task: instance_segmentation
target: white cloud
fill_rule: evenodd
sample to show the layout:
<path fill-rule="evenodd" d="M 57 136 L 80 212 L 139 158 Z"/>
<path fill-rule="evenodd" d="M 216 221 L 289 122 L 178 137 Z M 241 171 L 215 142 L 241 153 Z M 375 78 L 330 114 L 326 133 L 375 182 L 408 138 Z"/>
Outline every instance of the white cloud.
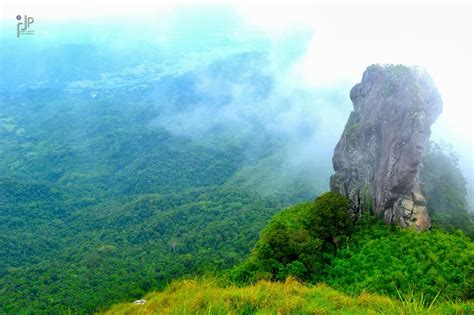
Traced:
<path fill-rule="evenodd" d="M 246 4 L 237 8 L 252 26 L 268 31 L 269 36 L 278 36 L 282 30 L 303 26 L 312 29 L 313 37 L 305 55 L 294 67 L 293 76 L 296 82 L 304 79 L 306 84 L 318 86 L 325 85 L 337 85 L 343 82 L 359 82 L 364 69 L 369 65 L 375 63 L 395 63 L 424 66 L 432 76 L 442 96 L 444 103 L 443 113 L 432 129 L 434 138 L 442 138 L 454 144 L 455 148 L 463 155 L 465 165 L 473 171 L 473 155 L 474 117 L 472 90 L 472 5 L 468 3 L 418 3 L 404 2 L 396 4 L 389 4 L 380 3 L 326 4 L 315 5 L 306 3 L 286 5 L 280 4 L 275 6 Z"/>

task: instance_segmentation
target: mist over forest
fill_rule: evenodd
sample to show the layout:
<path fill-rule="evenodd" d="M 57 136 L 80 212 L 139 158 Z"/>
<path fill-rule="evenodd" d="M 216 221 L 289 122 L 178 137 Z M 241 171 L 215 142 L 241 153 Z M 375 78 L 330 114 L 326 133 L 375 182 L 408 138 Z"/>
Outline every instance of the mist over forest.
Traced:
<path fill-rule="evenodd" d="M 47 20 L 41 24 L 41 38 L 35 37 L 26 41 L 4 38 L 2 45 L 10 47 L 2 51 L 2 72 L 7 76 L 2 85 L 4 102 L 14 101 L 16 94 L 52 89 L 76 97 L 99 103 L 111 98 L 124 96 L 140 103 L 153 104 L 157 113 L 152 122 L 144 124 L 143 129 L 158 126 L 167 129 L 170 133 L 210 145 L 217 145 L 220 137 L 227 136 L 246 143 L 248 160 L 253 160 L 253 148 L 259 147 L 259 142 L 274 139 L 284 139 L 278 153 L 279 171 L 284 176 L 298 176 L 295 172 L 309 175 L 308 180 L 329 176 L 331 172 L 331 158 L 333 149 L 352 108 L 348 95 L 351 87 L 358 81 L 352 82 L 344 77 L 330 84 L 310 85 L 305 78 L 295 75 L 295 67 L 308 52 L 308 45 L 311 39 L 318 36 L 317 32 L 306 27 L 294 27 L 275 36 L 250 26 L 234 11 L 226 7 L 177 10 L 152 21 L 146 20 L 147 27 L 142 27 L 143 21 L 133 18 L 115 18 L 105 21 L 97 19 L 87 23 L 79 23 L 73 28 L 67 26 L 68 22 L 52 22 Z M 433 140 L 454 144 L 454 149 L 460 156 L 460 162 L 469 184 L 469 194 L 472 205 L 472 149 L 459 139 L 446 137 L 443 131 L 446 127 L 438 123 L 433 126 Z M 316 192 L 326 189 L 312 182 Z"/>

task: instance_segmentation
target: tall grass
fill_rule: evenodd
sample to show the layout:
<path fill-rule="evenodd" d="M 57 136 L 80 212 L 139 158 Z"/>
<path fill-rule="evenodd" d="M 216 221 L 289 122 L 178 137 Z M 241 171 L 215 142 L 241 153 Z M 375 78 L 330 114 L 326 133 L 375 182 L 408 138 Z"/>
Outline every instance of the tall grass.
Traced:
<path fill-rule="evenodd" d="M 144 298 L 147 302 L 143 305 L 134 305 L 130 303 L 117 304 L 105 313 L 108 314 L 470 314 L 474 309 L 473 303 L 461 304 L 452 302 L 448 303 L 435 303 L 436 298 L 427 305 L 427 301 L 414 296 L 401 296 L 400 301 L 381 296 L 365 293 L 356 297 L 352 297 L 337 291 L 323 284 L 312 286 L 306 286 L 291 278 L 284 283 L 278 282 L 260 281 L 255 284 L 244 287 L 228 286 L 223 288 L 215 279 L 200 279 L 175 281 L 164 291 L 151 293 Z"/>

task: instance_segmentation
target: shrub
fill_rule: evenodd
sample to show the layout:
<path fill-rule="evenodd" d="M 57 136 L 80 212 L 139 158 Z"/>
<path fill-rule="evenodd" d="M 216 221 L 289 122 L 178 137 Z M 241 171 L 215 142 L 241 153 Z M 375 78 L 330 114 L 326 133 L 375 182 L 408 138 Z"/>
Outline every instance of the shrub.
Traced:
<path fill-rule="evenodd" d="M 440 299 L 472 299 L 474 290 L 474 268 L 472 264 L 474 260 L 474 244 L 460 231 L 450 234 L 438 229 L 421 233 L 411 230 L 388 226 L 380 222 L 374 222 L 374 219 L 366 219 L 352 236 L 347 246 L 340 249 L 330 265 L 326 266 L 325 270 L 326 276 L 324 280 L 328 284 L 346 292 L 359 293 L 366 291 L 374 293 L 386 295 L 397 298 L 399 294 L 423 296 L 426 301 L 432 300 L 439 294 Z"/>

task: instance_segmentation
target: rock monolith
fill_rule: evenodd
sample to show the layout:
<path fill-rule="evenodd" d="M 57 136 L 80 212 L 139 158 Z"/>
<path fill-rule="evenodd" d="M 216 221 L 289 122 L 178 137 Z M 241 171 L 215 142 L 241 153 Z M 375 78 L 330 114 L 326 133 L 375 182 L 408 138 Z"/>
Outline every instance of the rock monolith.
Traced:
<path fill-rule="evenodd" d="M 403 227 L 414 227 L 418 230 L 426 230 L 432 225 L 426 206 L 426 202 L 420 187 L 419 173 L 431 133 L 430 128 L 442 111 L 442 103 L 440 95 L 432 80 L 425 70 L 417 67 L 409 67 L 401 65 L 372 65 L 365 70 L 361 82 L 353 87 L 350 94 L 354 109 L 351 113 L 341 137 L 335 149 L 333 157 L 333 165 L 335 172 L 330 181 L 331 190 L 345 195 L 350 201 L 352 215 L 356 218 L 364 211 L 372 210 L 390 224 L 398 224 Z"/>

